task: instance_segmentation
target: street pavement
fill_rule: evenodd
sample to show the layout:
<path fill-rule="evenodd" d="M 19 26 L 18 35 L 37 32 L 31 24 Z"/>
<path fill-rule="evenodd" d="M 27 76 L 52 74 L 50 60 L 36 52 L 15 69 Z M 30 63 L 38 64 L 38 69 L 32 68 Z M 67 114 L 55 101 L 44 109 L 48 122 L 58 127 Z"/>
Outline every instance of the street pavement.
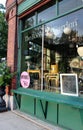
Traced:
<path fill-rule="evenodd" d="M 47 123 L 36 118 L 29 115 L 25 116 L 27 115 L 18 111 L 6 111 L 8 112 L 4 112 L 0 113 L 0 130 L 62 130 L 62 129 L 56 126 L 51 125 Z"/>

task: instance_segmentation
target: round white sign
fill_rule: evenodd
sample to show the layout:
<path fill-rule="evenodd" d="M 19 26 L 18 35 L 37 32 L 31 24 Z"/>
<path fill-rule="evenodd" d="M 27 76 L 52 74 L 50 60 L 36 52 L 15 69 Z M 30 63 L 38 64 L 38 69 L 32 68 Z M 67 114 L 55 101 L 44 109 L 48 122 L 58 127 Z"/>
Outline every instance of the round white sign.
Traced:
<path fill-rule="evenodd" d="M 20 82 L 23 88 L 25 88 L 29 87 L 30 82 L 30 78 L 29 73 L 28 74 L 25 70 L 23 73 L 22 71 L 20 78 Z"/>

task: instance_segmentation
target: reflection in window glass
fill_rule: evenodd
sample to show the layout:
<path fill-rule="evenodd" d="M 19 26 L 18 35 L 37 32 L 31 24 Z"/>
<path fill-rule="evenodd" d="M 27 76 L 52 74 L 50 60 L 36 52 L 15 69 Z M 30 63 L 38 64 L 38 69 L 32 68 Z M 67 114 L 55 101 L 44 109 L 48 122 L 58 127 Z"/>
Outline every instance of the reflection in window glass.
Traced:
<path fill-rule="evenodd" d="M 83 42 L 83 30 L 82 32 L 83 28 L 82 19 L 81 19 L 83 16 L 83 9 L 80 10 L 74 13 L 72 13 L 64 17 L 57 20 L 55 20 L 46 24 L 45 27 L 45 43 L 44 43 L 46 48 L 50 49 L 50 64 L 52 64 L 54 62 L 58 62 L 59 66 L 59 72 L 62 73 L 70 72 L 70 68 L 69 64 L 72 59 L 78 56 L 77 51 L 76 45 L 79 43 L 82 44 Z M 78 73 L 75 68 L 74 71 Z"/>
<path fill-rule="evenodd" d="M 83 34 L 83 30 L 82 32 L 83 28 L 82 23 L 82 19 L 81 19 L 83 16 L 83 9 L 81 9 L 81 10 L 74 13 L 68 15 L 64 17 L 54 21 L 50 22 L 49 23 L 45 25 L 45 33 L 46 37 L 50 37 L 49 38 L 51 37 L 53 40 L 53 44 L 62 44 L 67 42 L 68 44 L 68 41 L 72 40 L 73 41 L 77 39 L 74 38 L 80 39 L 80 42 L 83 42 L 83 38 L 82 40 Z M 73 36 L 68 37 L 70 36 L 66 34 L 65 30 L 66 28 L 70 28 L 71 31 L 71 35 Z M 63 36 L 65 37 L 62 37 Z"/>
<path fill-rule="evenodd" d="M 28 18 L 26 17 L 23 21 L 23 27 L 22 28 L 24 29 L 29 28 L 35 25 L 36 21 L 35 23 L 35 16 L 33 16 L 29 17 Z"/>
<path fill-rule="evenodd" d="M 42 47 L 41 43 L 42 45 L 41 38 L 41 27 L 37 27 L 39 28 L 34 28 L 33 30 L 29 30 L 29 31 L 23 34 L 23 39 L 22 50 L 21 55 L 22 53 L 21 63 L 22 67 L 21 65 L 21 70 L 29 72 L 30 76 L 30 84 L 29 88 L 38 89 L 40 89 L 40 79 L 41 63 L 41 51 L 42 53 L 41 49 Z"/>
<path fill-rule="evenodd" d="M 42 9 L 41 8 L 41 12 L 38 13 L 38 23 L 44 22 L 55 17 L 56 15 L 56 5 L 54 0 L 52 1 L 50 1 L 52 2 L 46 5 L 46 10 L 45 7 Z"/>
<path fill-rule="evenodd" d="M 43 90 L 46 91 L 52 91 L 59 92 L 60 88 L 59 75 L 59 73 L 75 73 L 79 74 L 81 72 L 81 68 L 77 69 L 78 66 L 79 68 L 79 64 L 76 62 L 74 61 L 78 61 L 78 55 L 76 45 L 79 43 L 83 43 L 83 22 L 81 18 L 83 17 L 83 9 L 80 9 L 79 11 L 72 13 L 68 15 L 55 20 L 45 24 L 44 27 L 45 32 L 44 33 L 44 43 L 43 52 L 42 49 L 42 30 L 41 26 L 38 27 L 28 31 L 23 34 L 23 39 L 22 48 L 21 55 L 22 53 L 21 64 L 21 70 L 25 70 L 29 72 L 30 74 L 30 86 L 28 87 L 35 89 L 41 89 L 41 70 L 42 64 L 41 65 L 42 58 L 41 60 L 42 51 L 43 53 L 43 79 L 44 77 L 43 86 Z"/>
<path fill-rule="evenodd" d="M 68 11 L 78 7 L 82 5 L 83 5 L 83 0 L 61 0 L 59 3 L 59 14 L 60 14 L 68 12 Z"/>

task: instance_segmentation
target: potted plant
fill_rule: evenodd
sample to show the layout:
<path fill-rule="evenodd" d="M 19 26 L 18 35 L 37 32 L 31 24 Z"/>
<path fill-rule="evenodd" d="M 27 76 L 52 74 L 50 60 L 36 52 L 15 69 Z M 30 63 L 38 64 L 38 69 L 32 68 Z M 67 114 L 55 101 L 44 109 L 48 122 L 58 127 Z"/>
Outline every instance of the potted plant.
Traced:
<path fill-rule="evenodd" d="M 3 82 L 4 80 L 6 94 L 7 94 L 11 93 L 9 92 L 10 90 L 11 80 L 13 76 L 11 72 L 10 73 L 10 68 L 6 66 L 6 68 L 4 69 Z"/>
<path fill-rule="evenodd" d="M 16 75 L 16 72 L 11 72 L 10 67 L 6 66 L 4 69 L 4 73 L 3 78 L 6 90 L 6 94 L 10 94 L 10 90 L 12 78 Z"/>
<path fill-rule="evenodd" d="M 16 72 L 11 73 L 10 69 L 11 68 L 7 66 L 5 61 L 1 63 L 0 64 L 0 111 L 4 111 L 6 108 L 6 104 L 4 100 L 3 101 L 3 96 L 5 95 L 5 89 L 7 91 L 7 89 L 10 90 L 11 80 L 16 73 Z M 6 92 L 8 95 L 9 92 Z"/>
<path fill-rule="evenodd" d="M 6 103 L 4 99 L 3 100 L 3 96 L 5 95 L 5 85 L 3 77 L 4 77 L 4 71 L 5 65 L 4 67 L 5 64 L 4 63 L 0 63 L 0 112 L 6 111 L 7 110 L 6 107 Z"/>

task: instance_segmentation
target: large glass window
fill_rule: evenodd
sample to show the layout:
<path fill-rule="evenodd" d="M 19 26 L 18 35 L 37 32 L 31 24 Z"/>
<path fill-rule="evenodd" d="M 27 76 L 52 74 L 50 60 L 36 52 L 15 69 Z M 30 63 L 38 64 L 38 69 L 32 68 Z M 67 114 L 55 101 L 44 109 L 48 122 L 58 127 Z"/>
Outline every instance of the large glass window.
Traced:
<path fill-rule="evenodd" d="M 23 24 L 22 28 L 23 30 L 27 28 L 33 27 L 36 23 L 36 19 L 35 14 L 30 14 L 30 16 L 29 17 L 25 17 L 23 20 L 22 26 Z"/>
<path fill-rule="evenodd" d="M 49 3 L 45 5 L 47 6 L 42 7 L 41 10 L 36 11 L 38 12 L 38 23 L 44 22 L 49 20 L 50 19 L 54 18 L 56 15 L 57 14 L 56 9 L 56 4 L 55 0 L 53 0 Z M 45 10 L 45 8 L 46 8 L 46 9 Z"/>
<path fill-rule="evenodd" d="M 69 11 L 82 5 L 83 5 L 83 0 L 60 0 L 59 5 L 59 14 L 65 13 Z"/>
<path fill-rule="evenodd" d="M 34 28 L 24 33 L 23 33 L 22 52 L 22 59 L 21 63 L 22 71 L 25 70 L 29 72 L 30 74 L 30 87 L 36 89 L 41 89 L 41 81 L 43 78 L 43 90 L 46 91 L 53 91 L 58 92 L 60 91 L 60 87 L 59 74 L 62 73 L 77 73 L 79 78 L 79 75 L 81 75 L 81 74 L 83 67 L 81 66 L 80 65 L 79 57 L 77 51 L 77 47 L 78 43 L 83 44 L 83 30 L 82 19 L 81 19 L 83 16 L 83 9 L 82 9 L 78 11 L 70 14 L 64 17 L 59 18 L 44 25 L 42 27 L 40 26 L 36 28 Z M 43 68 L 43 72 L 42 74 L 42 70 Z M 43 31 L 44 29 L 44 33 Z M 43 58 L 42 56 L 43 54 Z M 43 73 L 43 77 L 42 75 Z"/>
<path fill-rule="evenodd" d="M 70 12 L 69 11 L 74 9 L 83 5 L 83 0 L 61 0 L 57 1 L 59 2 L 57 5 L 56 0 L 53 0 L 51 1 L 45 5 L 38 9 L 34 11 L 35 12 L 29 14 L 28 16 L 24 17 L 22 21 L 23 21 L 22 26 L 22 30 L 32 27 L 34 27 L 34 26 L 39 24 L 42 23 L 46 22 L 47 21 L 57 17 L 58 14 L 61 15 L 64 13 Z"/>
<path fill-rule="evenodd" d="M 82 64 L 80 67 L 80 62 L 83 62 L 80 60 L 79 62 L 79 57 L 77 51 L 77 47 L 76 47 L 80 42 L 80 45 L 83 45 L 83 31 L 82 21 L 81 17 L 83 16 L 83 9 L 81 10 L 70 14 L 57 20 L 55 20 L 46 24 L 45 25 L 45 35 L 44 44 L 45 48 L 49 50 L 49 54 L 48 56 L 46 52 L 47 57 L 49 57 L 49 61 L 46 62 L 49 63 L 49 73 L 45 77 L 46 85 L 49 86 L 48 88 L 56 91 L 57 88 L 57 85 L 59 89 L 60 84 L 59 83 L 58 74 L 61 73 L 77 73 L 78 77 L 81 75 L 82 75 Z M 81 82 L 83 82 L 82 80 Z M 55 85 L 56 87 L 54 87 Z M 82 76 L 81 77 L 82 79 Z M 58 82 L 57 80 L 58 79 Z M 82 84 L 81 85 L 82 87 Z"/>
<path fill-rule="evenodd" d="M 42 39 L 41 32 L 42 34 L 41 25 L 40 27 L 32 29 L 33 30 L 29 30 L 29 31 L 24 33 L 23 36 L 22 50 L 21 54 L 22 53 L 21 63 L 22 67 L 21 65 L 22 70 L 21 68 L 22 71 L 25 70 L 29 73 L 30 73 L 30 88 L 32 88 L 36 89 L 37 86 L 37 89 L 41 89 L 40 86 L 41 86 L 40 83 L 41 85 L 40 80 L 40 78 L 41 74 L 40 76 L 41 66 L 41 58 L 42 48 L 41 50 L 42 46 L 42 44 L 41 37 Z"/>
<path fill-rule="evenodd" d="M 49 20 L 55 17 L 57 13 L 56 10 L 56 1 L 54 0 L 50 2 L 46 4 L 46 5 L 41 7 L 41 9 L 35 10 L 35 12 L 28 15 L 29 16 L 24 17 L 22 21 L 23 21 L 22 26 L 22 30 L 35 26 L 36 24 L 40 24 L 41 23 Z"/>

